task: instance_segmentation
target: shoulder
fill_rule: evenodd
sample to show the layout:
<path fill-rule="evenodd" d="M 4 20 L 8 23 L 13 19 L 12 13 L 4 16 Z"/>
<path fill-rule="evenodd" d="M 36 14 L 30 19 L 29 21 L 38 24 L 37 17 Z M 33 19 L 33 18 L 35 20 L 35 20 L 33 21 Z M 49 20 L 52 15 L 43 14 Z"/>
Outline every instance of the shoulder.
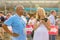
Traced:
<path fill-rule="evenodd" d="M 47 18 L 52 19 L 55 17 L 52 15 L 51 15 Z"/>
<path fill-rule="evenodd" d="M 13 15 L 9 18 L 14 18 L 12 19 L 16 18 L 16 15 Z"/>

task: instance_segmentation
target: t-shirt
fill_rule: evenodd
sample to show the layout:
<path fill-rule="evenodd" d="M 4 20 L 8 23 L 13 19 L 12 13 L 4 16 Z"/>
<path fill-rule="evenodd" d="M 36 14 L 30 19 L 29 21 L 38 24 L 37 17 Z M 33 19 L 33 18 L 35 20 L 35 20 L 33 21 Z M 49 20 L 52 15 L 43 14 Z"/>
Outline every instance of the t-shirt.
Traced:
<path fill-rule="evenodd" d="M 24 29 L 26 25 L 24 21 L 21 17 L 16 14 L 12 16 L 10 18 L 4 22 L 4 24 L 5 24 L 12 27 L 12 32 L 15 33 L 19 34 L 19 36 L 17 37 L 12 37 L 12 40 L 26 40 L 26 36 L 24 30 Z"/>

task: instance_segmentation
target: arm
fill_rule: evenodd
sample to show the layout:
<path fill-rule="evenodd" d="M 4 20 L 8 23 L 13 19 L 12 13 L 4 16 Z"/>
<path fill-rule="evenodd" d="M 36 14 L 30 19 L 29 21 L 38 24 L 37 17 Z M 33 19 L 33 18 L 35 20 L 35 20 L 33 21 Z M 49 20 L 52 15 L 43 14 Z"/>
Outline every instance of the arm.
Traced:
<path fill-rule="evenodd" d="M 4 24 L 2 24 L 3 29 L 12 36 L 17 37 L 19 35 L 15 33 L 13 33 L 8 29 L 8 27 L 9 25 L 10 27 L 13 22 L 13 17 L 10 17 L 9 19 L 4 22 Z"/>
<path fill-rule="evenodd" d="M 50 26 L 51 26 L 49 19 L 46 23 L 46 26 L 48 30 L 50 30 Z"/>
<path fill-rule="evenodd" d="M 50 24 L 51 26 L 50 21 L 51 20 L 47 20 L 47 21 L 46 23 L 43 19 L 43 24 L 45 25 L 48 30 L 50 30 Z"/>
<path fill-rule="evenodd" d="M 7 25 L 3 24 L 2 25 L 3 29 L 8 33 L 11 35 L 14 34 L 8 29 Z"/>
<path fill-rule="evenodd" d="M 35 30 L 39 27 L 42 22 L 42 20 L 40 21 L 35 23 L 34 26 L 34 30 Z"/>
<path fill-rule="evenodd" d="M 3 29 L 12 36 L 16 37 L 20 35 L 17 35 L 19 34 L 13 33 L 8 29 L 7 25 L 3 24 L 2 25 Z"/>

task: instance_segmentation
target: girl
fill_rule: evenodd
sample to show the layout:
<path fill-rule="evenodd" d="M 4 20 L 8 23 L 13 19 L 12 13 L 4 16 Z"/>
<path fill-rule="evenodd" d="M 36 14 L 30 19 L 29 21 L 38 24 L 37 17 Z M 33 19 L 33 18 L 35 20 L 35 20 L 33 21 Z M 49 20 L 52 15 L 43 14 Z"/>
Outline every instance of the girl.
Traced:
<path fill-rule="evenodd" d="M 46 18 L 45 11 L 44 9 L 39 7 L 37 10 L 37 13 L 39 17 L 39 23 L 35 24 L 34 31 L 35 29 L 34 34 L 33 40 L 49 40 L 49 37 L 48 30 L 50 30 L 50 26 L 49 28 L 50 24 L 50 21 Z"/>

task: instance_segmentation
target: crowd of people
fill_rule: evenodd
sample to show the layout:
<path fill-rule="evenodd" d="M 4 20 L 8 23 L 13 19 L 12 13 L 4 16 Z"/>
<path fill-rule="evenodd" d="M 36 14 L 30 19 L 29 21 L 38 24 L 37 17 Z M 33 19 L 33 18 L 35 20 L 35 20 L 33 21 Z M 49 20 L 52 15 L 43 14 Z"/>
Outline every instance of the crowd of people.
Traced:
<path fill-rule="evenodd" d="M 53 10 L 50 12 L 50 15 L 48 16 L 46 15 L 46 13 L 44 9 L 40 7 L 37 8 L 36 14 L 29 14 L 24 12 L 24 7 L 20 5 L 16 6 L 16 10 L 15 11 L 16 13 L 14 15 L 12 15 L 12 12 L 9 12 L 6 14 L 6 16 L 4 15 L 4 13 L 0 12 L 0 30 L 2 30 L 2 31 L 0 31 L 0 35 L 2 37 L 2 36 L 5 36 L 3 35 L 3 32 L 7 32 L 11 36 L 11 40 L 28 40 L 28 38 L 30 38 L 29 40 L 56 40 L 56 35 L 58 35 L 59 34 L 60 35 L 60 17 L 58 16 L 58 18 L 56 17 L 56 11 L 55 10 Z M 8 26 L 10 28 L 11 27 L 11 29 L 9 31 Z M 1 27 L 3 27 L 1 28 Z M 2 28 L 4 28 L 2 29 Z M 4 29 L 4 31 L 3 30 Z M 54 33 L 55 32 L 55 33 Z"/>

